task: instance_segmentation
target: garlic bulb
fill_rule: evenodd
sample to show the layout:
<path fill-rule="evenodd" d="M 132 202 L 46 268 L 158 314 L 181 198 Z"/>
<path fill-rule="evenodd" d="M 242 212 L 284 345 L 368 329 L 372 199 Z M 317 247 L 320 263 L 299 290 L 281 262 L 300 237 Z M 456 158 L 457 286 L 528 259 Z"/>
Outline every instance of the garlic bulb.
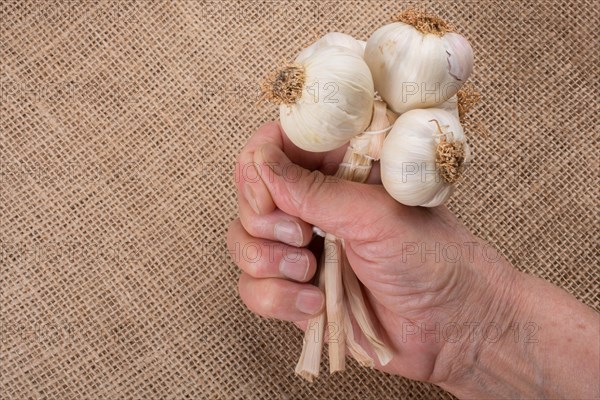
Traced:
<path fill-rule="evenodd" d="M 367 42 L 364 57 L 372 72 L 376 90 L 393 111 L 402 113 L 412 109 L 433 107 L 444 102 L 456 94 L 462 85 L 471 74 L 473 65 L 473 52 L 467 40 L 462 36 L 453 32 L 449 25 L 437 17 L 410 10 L 398 17 L 399 21 L 385 26 L 374 32 Z"/>
<path fill-rule="evenodd" d="M 351 50 L 362 58 L 366 47 L 366 42 L 357 40 L 349 35 L 337 32 L 331 32 L 318 39 L 316 42 L 302 50 L 296 58 L 296 62 L 302 62 L 316 51 L 324 47 L 335 46 L 339 46 L 347 48 Z"/>
<path fill-rule="evenodd" d="M 350 139 L 364 131 L 370 123 L 373 111 L 374 87 L 370 71 L 363 59 L 356 52 L 342 46 L 326 46 L 315 49 L 310 55 L 300 59 L 271 76 L 263 86 L 263 90 L 269 100 L 280 104 L 280 118 L 283 129 L 294 144 L 307 151 L 318 152 L 333 150 L 347 143 Z"/>
<path fill-rule="evenodd" d="M 381 177 L 384 187 L 393 198 L 406 205 L 413 206 L 435 207 L 445 202 L 453 192 L 453 184 L 459 179 L 470 159 L 470 151 L 462 128 L 457 118 L 447 111 L 437 108 L 410 110 L 398 118 L 384 143 L 380 161 L 381 165 Z"/>

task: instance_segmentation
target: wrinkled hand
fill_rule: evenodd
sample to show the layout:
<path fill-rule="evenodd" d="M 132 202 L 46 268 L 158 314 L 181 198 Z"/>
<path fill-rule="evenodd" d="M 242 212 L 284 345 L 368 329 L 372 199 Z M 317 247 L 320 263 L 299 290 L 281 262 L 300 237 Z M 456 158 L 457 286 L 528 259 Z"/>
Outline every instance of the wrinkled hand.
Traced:
<path fill-rule="evenodd" d="M 445 207 L 431 208 L 406 207 L 393 200 L 379 183 L 378 168 L 374 168 L 367 185 L 332 178 L 346 150 L 340 149 L 326 153 L 310 153 L 300 150 L 289 141 L 276 122 L 262 127 L 254 134 L 240 154 L 236 170 L 240 218 L 231 223 L 228 234 L 228 248 L 243 272 L 239 281 L 240 296 L 248 307 L 260 315 L 294 322 L 306 330 L 306 320 L 324 310 L 324 295 L 317 287 L 308 283 L 316 272 L 317 258 L 307 247 L 311 241 L 313 225 L 344 239 L 348 259 L 358 278 L 366 288 L 365 295 L 372 309 L 374 322 L 396 354 L 386 367 L 375 366 L 379 369 L 419 380 L 442 382 L 454 373 L 452 359 L 459 357 L 464 348 L 446 339 L 455 325 L 474 319 L 480 321 L 488 315 L 494 301 L 494 293 L 489 282 L 498 279 L 510 279 L 506 268 L 497 268 L 494 277 L 481 273 L 477 266 L 486 262 L 481 256 L 484 243 L 471 235 Z M 359 342 L 368 349 L 367 341 L 359 336 Z"/>

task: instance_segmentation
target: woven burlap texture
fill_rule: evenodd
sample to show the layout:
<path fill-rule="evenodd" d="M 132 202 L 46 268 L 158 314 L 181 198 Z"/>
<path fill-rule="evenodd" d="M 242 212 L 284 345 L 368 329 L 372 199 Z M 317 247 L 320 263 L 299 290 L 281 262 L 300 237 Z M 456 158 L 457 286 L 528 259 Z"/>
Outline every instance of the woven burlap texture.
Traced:
<path fill-rule="evenodd" d="M 174 398 L 221 399 L 415 399 L 452 398 L 436 387 L 365 369 L 350 361 L 348 371 L 330 376 L 324 372 L 315 384 L 306 383 L 292 373 L 301 350 L 302 335 L 292 324 L 259 318 L 247 310 L 237 296 L 238 269 L 225 249 L 224 233 L 237 212 L 233 174 L 235 156 L 260 124 L 278 117 L 275 107 L 256 105 L 257 89 L 263 76 L 328 30 L 345 32 L 363 40 L 408 4 L 396 1 L 345 1 L 205 2 L 198 0 L 164 1 L 38 1 L 2 0 L 0 31 L 0 247 L 0 399 L 119 399 Z M 473 232 L 494 244 L 516 267 L 557 284 L 598 310 L 599 306 L 598 179 L 599 12 L 597 2 L 485 1 L 419 2 L 453 23 L 472 41 L 477 63 L 472 81 L 485 95 L 476 115 L 488 134 L 472 134 L 469 140 L 476 154 L 472 167 L 449 206 Z"/>

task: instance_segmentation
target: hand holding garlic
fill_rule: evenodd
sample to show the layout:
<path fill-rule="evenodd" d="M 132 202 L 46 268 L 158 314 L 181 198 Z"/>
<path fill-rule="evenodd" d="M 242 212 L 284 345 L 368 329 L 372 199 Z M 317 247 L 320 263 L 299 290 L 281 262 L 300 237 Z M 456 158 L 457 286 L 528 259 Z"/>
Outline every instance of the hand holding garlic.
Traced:
<path fill-rule="evenodd" d="M 316 370 L 297 370 L 306 379 L 317 377 L 324 331 L 328 330 L 330 347 L 345 338 L 348 352 L 362 365 L 420 380 L 427 379 L 443 343 L 432 339 L 424 343 L 419 340 L 406 341 L 399 331 L 408 318 L 414 323 L 431 325 L 457 322 L 452 316 L 442 312 L 427 312 L 454 306 L 455 297 L 448 299 L 447 289 L 459 295 L 477 296 L 484 288 L 473 283 L 481 276 L 472 272 L 469 265 L 428 257 L 424 264 L 420 253 L 404 248 L 401 243 L 418 243 L 431 250 L 438 242 L 455 241 L 459 237 L 470 237 L 468 232 L 444 206 L 431 209 L 402 206 L 376 184 L 365 185 L 343 180 L 330 184 L 322 184 L 327 178 L 321 171 L 327 171 L 331 160 L 342 161 L 340 152 L 310 153 L 299 150 L 290 144 L 278 124 L 272 123 L 261 128 L 250 140 L 242 152 L 241 160 L 252 154 L 252 162 L 258 166 L 264 185 L 250 193 L 244 186 L 255 182 L 238 180 L 240 218 L 231 225 L 228 237 L 228 247 L 234 255 L 236 247 L 244 248 L 264 243 L 276 250 L 271 257 L 265 247 L 260 258 L 251 263 L 242 257 L 237 260 L 243 273 L 239 283 L 241 298 L 251 310 L 265 317 L 293 321 L 306 332 L 304 345 L 315 352 L 303 352 L 304 361 L 315 359 Z M 334 325 L 328 315 L 330 291 L 323 287 L 324 282 L 319 275 L 336 270 L 335 257 L 318 265 L 319 256 L 308 245 L 312 225 L 319 225 L 330 235 L 336 235 L 346 250 L 342 256 L 341 271 L 345 304 L 341 327 Z M 357 329 L 359 323 L 353 313 L 353 301 L 360 301 L 354 294 L 365 293 L 369 321 L 361 321 L 365 328 Z M 255 200 L 259 199 L 261 214 L 254 213 L 248 205 Z M 284 237 L 276 234 L 282 224 L 296 229 L 287 228 Z M 286 171 L 293 171 L 294 179 L 288 179 Z M 267 207 L 268 200 L 274 202 L 272 208 Z M 466 321 L 476 317 L 466 314 Z M 314 285 L 312 279 L 317 279 L 319 288 Z M 380 347 L 373 347 L 373 340 Z"/>
<path fill-rule="evenodd" d="M 312 224 L 319 224 L 327 231 L 339 235 L 347 251 L 342 280 L 352 271 L 368 297 L 371 321 L 376 332 L 384 338 L 393 358 L 385 365 L 375 361 L 373 367 L 386 373 L 439 385 L 460 398 L 568 397 L 574 393 L 580 398 L 595 398 L 599 392 L 598 375 L 600 315 L 571 295 L 543 280 L 516 270 L 502 257 L 493 252 L 494 246 L 474 236 L 446 207 L 426 208 L 406 207 L 396 202 L 377 184 L 364 185 L 341 180 L 333 184 L 322 184 L 332 160 L 341 161 L 341 152 L 305 153 L 291 144 L 276 122 L 260 127 L 242 150 L 236 170 L 242 170 L 250 160 L 259 167 L 262 181 L 236 179 L 240 217 L 229 226 L 227 241 L 229 252 L 241 270 L 238 287 L 241 300 L 252 312 L 265 317 L 292 322 L 307 333 L 309 341 L 322 340 L 321 329 L 326 322 L 323 290 L 309 281 L 330 268 L 329 263 L 317 269 L 316 255 L 308 246 Z M 346 331 L 350 341 L 369 348 L 369 338 L 349 327 Z M 252 260 L 240 256 L 240 249 L 261 249 Z M 440 246 L 449 250 L 446 256 L 438 257 L 430 252 Z M 348 349 L 361 362 L 368 361 L 358 348 Z M 294 171 L 295 180 L 287 179 L 285 171 Z M 257 201 L 259 212 L 254 212 L 249 205 Z M 321 324 L 312 323 L 312 317 L 320 318 Z M 342 332 L 329 330 L 338 337 Z M 260 343 L 273 335 L 264 335 Z M 566 325 L 556 321 L 573 321 Z M 533 325 L 537 330 L 523 329 Z M 575 376 L 564 371 L 576 371 Z M 552 382 L 541 387 L 540 382 Z"/>
<path fill-rule="evenodd" d="M 347 145 L 346 153 L 335 177 L 365 183 L 374 161 L 380 161 L 382 183 L 392 198 L 408 206 L 436 207 L 448 200 L 470 159 L 470 151 L 461 124 L 466 108 L 458 103 L 465 97 L 459 91 L 472 72 L 473 54 L 469 43 L 441 19 L 424 13 L 408 11 L 398 16 L 398 21 L 378 29 L 365 44 L 341 33 L 329 33 L 299 53 L 295 61 L 270 76 L 262 87 L 266 98 L 279 105 L 281 124 L 291 142 L 303 150 L 313 152 L 327 152 Z M 347 258 L 344 240 L 326 232 L 322 264 L 315 283 L 326 293 L 326 312 L 315 317 L 309 322 L 318 327 L 316 332 L 306 333 L 322 339 L 314 341 L 307 337 L 295 372 L 310 381 L 318 375 L 325 324 L 339 333 L 338 339 L 329 343 L 330 372 L 344 370 L 346 348 L 362 366 L 386 365 L 392 358 L 392 351 L 376 330 L 360 286 Z M 360 334 L 365 337 L 375 355 L 374 360 L 357 338 Z M 315 226 L 315 232 L 324 232 Z"/>

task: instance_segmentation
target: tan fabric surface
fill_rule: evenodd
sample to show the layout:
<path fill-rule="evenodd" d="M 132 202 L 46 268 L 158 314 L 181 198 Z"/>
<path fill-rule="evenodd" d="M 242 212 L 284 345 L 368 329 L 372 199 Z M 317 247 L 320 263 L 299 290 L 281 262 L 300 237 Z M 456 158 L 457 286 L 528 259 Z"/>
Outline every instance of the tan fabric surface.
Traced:
<path fill-rule="evenodd" d="M 336 29 L 363 39 L 408 3 L 393 1 L 272 2 L 134 1 L 38 1 L 2 0 L 0 32 L 0 335 L 0 399 L 44 398 L 53 399 L 185 398 L 214 399 L 423 399 L 452 397 L 435 387 L 364 369 L 351 361 L 347 372 L 330 377 L 325 373 L 312 385 L 292 373 L 301 349 L 302 335 L 292 324 L 261 319 L 247 311 L 236 294 L 238 271 L 224 247 L 225 227 L 237 213 L 232 174 L 235 156 L 250 134 L 262 123 L 276 117 L 276 108 L 254 106 L 259 80 L 278 62 L 291 58 L 314 37 Z M 471 40 L 477 57 L 473 80 L 486 96 L 478 115 L 491 134 L 469 138 L 477 158 L 450 206 L 473 232 L 494 243 L 519 268 L 552 281 L 595 308 L 600 308 L 598 232 L 599 14 L 597 2 L 585 0 L 570 4 L 556 2 L 487 1 L 420 2 L 453 22 Z"/>

